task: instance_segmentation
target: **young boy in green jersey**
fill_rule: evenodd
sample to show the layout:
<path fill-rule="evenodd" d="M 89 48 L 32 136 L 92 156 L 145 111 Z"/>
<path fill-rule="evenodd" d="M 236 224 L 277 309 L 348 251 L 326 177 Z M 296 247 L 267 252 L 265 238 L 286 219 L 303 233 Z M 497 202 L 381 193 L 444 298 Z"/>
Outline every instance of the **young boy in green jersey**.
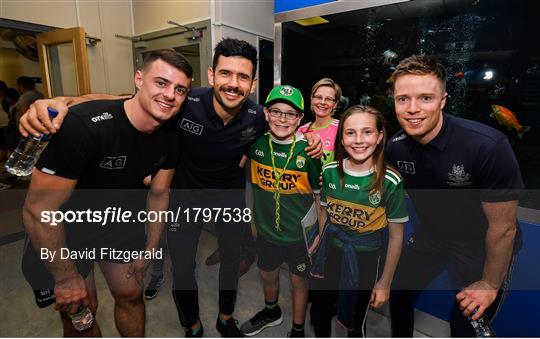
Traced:
<path fill-rule="evenodd" d="M 279 286 L 279 267 L 285 261 L 288 265 L 292 289 L 293 311 L 293 323 L 289 337 L 304 337 L 304 323 L 308 294 L 308 277 L 310 261 L 307 250 L 303 226 L 309 218 L 310 211 L 314 201 L 314 195 L 318 194 L 321 165 L 319 159 L 313 159 L 304 152 L 307 142 L 303 137 L 295 135 L 296 130 L 303 116 L 304 104 L 303 98 L 299 90 L 290 86 L 277 86 L 269 94 L 265 103 L 264 114 L 271 130 L 256 141 L 249 150 L 253 191 L 255 224 L 258 234 L 256 246 L 258 255 L 258 265 L 264 289 L 265 307 L 249 320 L 241 326 L 241 331 L 247 336 L 256 335 L 265 328 L 281 324 L 283 319 L 281 310 L 278 304 Z"/>

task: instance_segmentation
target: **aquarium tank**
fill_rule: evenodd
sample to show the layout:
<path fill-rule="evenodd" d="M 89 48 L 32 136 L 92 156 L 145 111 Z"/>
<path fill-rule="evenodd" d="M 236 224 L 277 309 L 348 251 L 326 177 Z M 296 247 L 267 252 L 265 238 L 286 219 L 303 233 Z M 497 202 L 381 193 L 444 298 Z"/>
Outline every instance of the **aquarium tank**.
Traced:
<path fill-rule="evenodd" d="M 309 108 L 309 95 L 312 85 L 321 78 L 327 76 L 337 81 L 343 89 L 342 111 L 348 105 L 369 104 L 384 112 L 389 122 L 390 135 L 398 130 L 387 80 L 399 61 L 413 54 L 425 54 L 435 57 L 448 68 L 447 91 L 449 95 L 444 111 L 449 114 L 481 122 L 502 131 L 509 139 L 518 159 L 527 190 L 520 202 L 521 207 L 540 209 L 540 108 L 540 25 L 536 0 L 414 0 L 400 3 L 322 16 L 326 23 L 304 26 L 296 22 L 283 22 L 282 27 L 282 45 L 281 82 L 301 88 Z M 497 113 L 514 116 L 518 124 L 506 126 L 499 123 Z M 308 111 L 304 120 L 314 119 Z"/>

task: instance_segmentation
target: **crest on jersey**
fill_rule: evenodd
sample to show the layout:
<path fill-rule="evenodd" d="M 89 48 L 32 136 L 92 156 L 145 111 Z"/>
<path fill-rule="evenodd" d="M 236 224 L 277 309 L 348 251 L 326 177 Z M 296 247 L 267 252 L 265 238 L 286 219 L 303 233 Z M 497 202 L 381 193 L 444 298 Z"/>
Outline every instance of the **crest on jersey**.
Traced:
<path fill-rule="evenodd" d="M 381 194 L 379 190 L 373 190 L 375 191 L 371 191 L 369 195 L 369 200 L 372 205 L 378 205 L 381 201 Z"/>
<path fill-rule="evenodd" d="M 257 132 L 254 126 L 248 126 L 248 127 L 241 131 L 241 135 L 240 140 L 249 140 L 247 141 L 253 140 L 256 138 Z"/>
<path fill-rule="evenodd" d="M 305 164 L 305 160 L 306 161 L 305 157 L 301 156 L 297 156 L 296 161 L 296 166 L 299 168 L 303 168 Z"/>
<path fill-rule="evenodd" d="M 452 169 L 452 171 L 448 173 L 448 177 L 449 181 L 447 183 L 448 185 L 453 186 L 463 186 L 470 185 L 471 183 L 470 178 L 470 174 L 465 172 L 465 170 L 464 165 L 459 165 L 453 164 Z"/>

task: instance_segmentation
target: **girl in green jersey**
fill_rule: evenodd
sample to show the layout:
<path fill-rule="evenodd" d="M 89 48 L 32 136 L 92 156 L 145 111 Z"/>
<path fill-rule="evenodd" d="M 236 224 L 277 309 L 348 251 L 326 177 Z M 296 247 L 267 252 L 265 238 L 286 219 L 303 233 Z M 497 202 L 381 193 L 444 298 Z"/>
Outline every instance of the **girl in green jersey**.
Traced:
<path fill-rule="evenodd" d="M 404 200 L 403 182 L 397 171 L 387 166 L 384 161 L 384 149 L 386 138 L 383 115 L 377 110 L 366 106 L 353 106 L 345 112 L 338 132 L 336 144 L 336 161 L 329 163 L 323 167 L 323 183 L 321 189 L 321 203 L 326 209 L 319 221 L 323 236 L 315 257 L 311 273 L 313 277 L 311 319 L 316 336 L 328 337 L 331 333 L 332 306 L 337 302 L 338 322 L 344 326 L 351 337 L 366 337 L 365 327 L 368 307 L 379 308 L 388 301 L 392 279 L 401 251 L 403 236 L 403 223 L 409 219 Z M 384 249 L 388 234 L 388 245 L 385 254 Z"/>

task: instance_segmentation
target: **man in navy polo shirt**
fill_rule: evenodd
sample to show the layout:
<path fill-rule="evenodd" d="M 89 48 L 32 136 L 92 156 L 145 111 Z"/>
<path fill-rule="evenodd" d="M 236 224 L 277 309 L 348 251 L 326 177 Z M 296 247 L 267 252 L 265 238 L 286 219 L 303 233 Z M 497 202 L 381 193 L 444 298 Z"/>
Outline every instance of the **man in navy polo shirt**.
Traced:
<path fill-rule="evenodd" d="M 213 67 L 208 70 L 208 78 L 211 88 L 197 88 L 190 91 L 186 105 L 173 126 L 179 131 L 180 161 L 172 186 L 179 190 L 178 202 L 184 209 L 192 207 L 231 208 L 245 208 L 244 195 L 245 181 L 244 170 L 240 165 L 243 156 L 251 144 L 268 129 L 262 113 L 262 107 L 248 98 L 256 86 L 257 53 L 255 48 L 247 42 L 234 39 L 224 39 L 216 46 L 213 61 Z M 181 321 L 186 330 L 186 336 L 203 336 L 202 324 L 199 318 L 198 289 L 195 273 L 195 260 L 202 224 L 193 222 L 170 226 L 167 236 L 173 267 L 173 294 Z M 237 337 L 241 335 L 232 316 L 234 310 L 243 234 L 249 224 L 244 222 L 236 223 L 217 220 L 215 228 L 221 256 L 221 263 L 219 271 L 219 315 L 215 325 L 223 337 Z"/>
<path fill-rule="evenodd" d="M 401 172 L 404 178 L 405 186 L 416 208 L 421 222 L 403 252 L 395 277 L 390 303 L 392 318 L 392 335 L 399 337 L 412 337 L 414 324 L 413 304 L 418 295 L 439 273 L 448 268 L 453 282 L 458 292 L 451 316 L 451 336 L 475 337 L 474 329 L 466 317 L 471 316 L 474 321 L 485 313 L 489 320 L 493 318 L 508 285 L 515 249 L 519 247 L 520 236 L 516 221 L 519 191 L 524 188 L 518 164 L 507 138 L 497 130 L 479 123 L 442 113 L 447 97 L 445 86 L 446 72 L 443 66 L 434 59 L 415 55 L 401 61 L 391 77 L 397 119 L 403 129 L 390 138 L 387 149 L 387 161 Z"/>

